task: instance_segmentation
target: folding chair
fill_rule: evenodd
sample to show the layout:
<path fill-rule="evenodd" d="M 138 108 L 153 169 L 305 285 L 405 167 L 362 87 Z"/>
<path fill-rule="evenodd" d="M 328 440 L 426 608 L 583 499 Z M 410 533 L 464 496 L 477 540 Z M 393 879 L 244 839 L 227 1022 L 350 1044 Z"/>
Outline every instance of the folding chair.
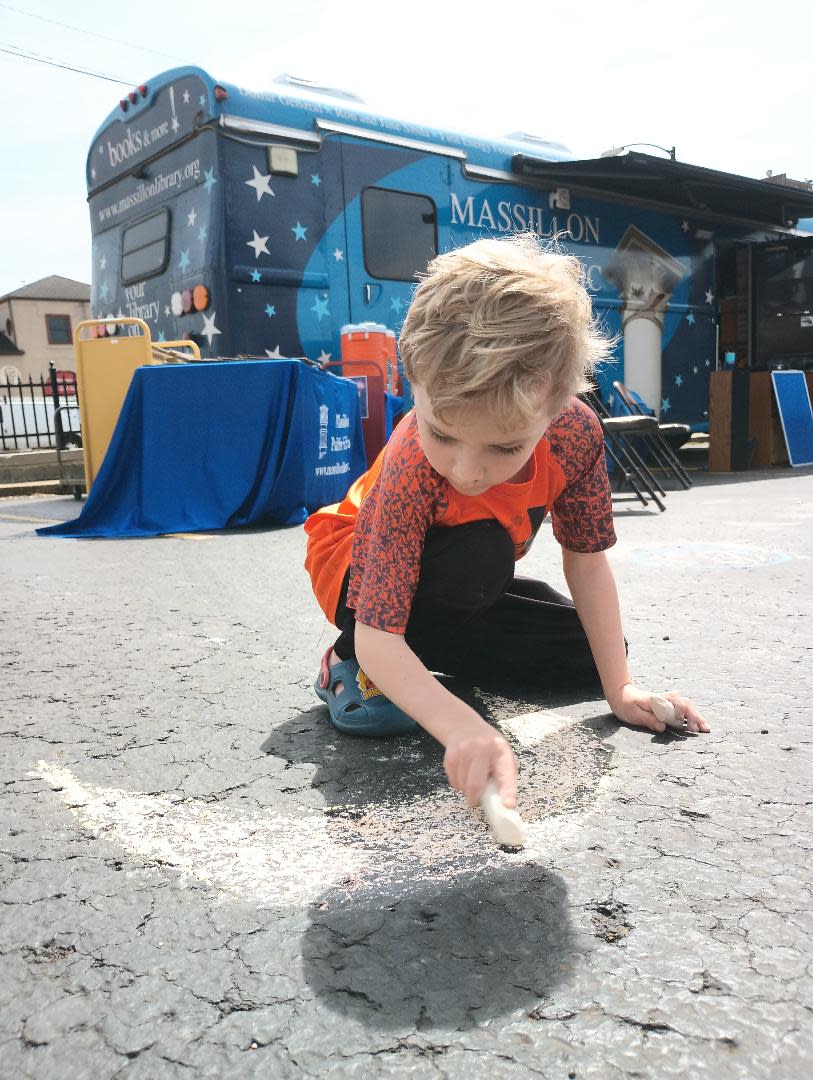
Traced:
<path fill-rule="evenodd" d="M 666 493 L 635 449 L 628 441 L 629 435 L 651 436 L 653 429 L 657 427 L 657 419 L 649 416 L 610 417 L 598 394 L 589 390 L 580 396 L 596 414 L 601 424 L 605 439 L 605 451 L 644 506 L 648 504 L 641 488 L 645 489 L 661 511 L 667 509 L 659 496 L 665 497 Z"/>
<path fill-rule="evenodd" d="M 674 441 L 677 448 L 691 437 L 691 427 L 686 424 L 656 422 L 656 426 L 653 432 L 649 445 L 654 457 L 665 471 L 673 473 L 684 488 L 689 489 L 692 485 L 691 479 L 679 460 L 670 443 L 670 439 Z M 633 393 L 621 381 L 613 381 L 613 388 L 630 415 L 635 416 L 649 416 Z"/>

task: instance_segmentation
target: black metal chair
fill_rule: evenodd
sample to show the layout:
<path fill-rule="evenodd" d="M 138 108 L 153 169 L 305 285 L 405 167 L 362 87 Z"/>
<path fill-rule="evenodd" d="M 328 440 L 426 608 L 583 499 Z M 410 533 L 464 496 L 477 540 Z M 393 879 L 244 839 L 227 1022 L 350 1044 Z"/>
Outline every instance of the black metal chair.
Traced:
<path fill-rule="evenodd" d="M 691 438 L 691 428 L 688 424 L 670 423 L 662 423 L 656 420 L 656 427 L 652 433 L 649 445 L 653 457 L 664 470 L 673 474 L 686 490 L 692 486 L 691 478 L 680 462 L 673 447 L 678 448 Z M 649 416 L 624 384 L 617 380 L 613 382 L 613 387 L 621 402 L 631 416 Z"/>
<path fill-rule="evenodd" d="M 658 423 L 654 417 L 642 416 L 610 417 L 597 392 L 587 391 L 580 396 L 596 414 L 602 426 L 607 455 L 616 467 L 624 481 L 628 483 L 641 503 L 647 505 L 644 489 L 662 512 L 667 509 L 660 496 L 667 494 L 629 440 L 632 434 L 650 438 Z"/>

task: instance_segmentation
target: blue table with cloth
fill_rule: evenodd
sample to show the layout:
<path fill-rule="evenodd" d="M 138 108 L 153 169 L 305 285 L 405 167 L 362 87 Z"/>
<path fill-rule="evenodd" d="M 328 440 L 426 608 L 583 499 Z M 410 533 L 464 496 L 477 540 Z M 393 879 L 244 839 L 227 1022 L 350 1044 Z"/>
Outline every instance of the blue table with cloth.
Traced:
<path fill-rule="evenodd" d="M 358 393 L 354 383 L 294 360 L 221 362 L 142 367 L 135 370 L 109 448 L 78 519 L 38 530 L 39 535 L 70 537 L 135 537 L 256 525 L 292 525 L 302 523 L 310 511 L 341 499 L 349 486 L 366 468 Z"/>

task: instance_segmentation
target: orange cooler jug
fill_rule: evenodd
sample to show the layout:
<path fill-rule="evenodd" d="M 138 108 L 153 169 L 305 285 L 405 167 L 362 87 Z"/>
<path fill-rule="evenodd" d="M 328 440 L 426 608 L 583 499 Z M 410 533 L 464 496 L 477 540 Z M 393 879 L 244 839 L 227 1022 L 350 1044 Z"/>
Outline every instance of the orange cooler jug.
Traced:
<path fill-rule="evenodd" d="M 371 322 L 356 324 L 347 324 L 341 328 L 341 353 L 343 374 L 351 377 L 354 373 L 354 362 L 361 361 L 372 362 L 379 370 L 386 390 L 394 393 L 395 347 L 394 333 L 382 324 Z"/>

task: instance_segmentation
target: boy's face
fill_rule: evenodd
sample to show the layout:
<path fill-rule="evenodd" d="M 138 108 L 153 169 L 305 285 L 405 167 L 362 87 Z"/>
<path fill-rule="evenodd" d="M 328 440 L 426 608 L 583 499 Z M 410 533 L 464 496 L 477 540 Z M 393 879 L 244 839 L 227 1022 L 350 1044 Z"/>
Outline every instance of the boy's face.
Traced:
<path fill-rule="evenodd" d="M 525 480 L 525 467 L 535 447 L 554 418 L 555 413 L 545 394 L 540 394 L 538 418 L 531 425 L 506 432 L 499 427 L 485 405 L 470 405 L 450 415 L 445 423 L 435 417 L 425 390 L 416 384 L 413 393 L 418 430 L 423 450 L 431 466 L 463 495 L 476 496 L 501 483 Z"/>

